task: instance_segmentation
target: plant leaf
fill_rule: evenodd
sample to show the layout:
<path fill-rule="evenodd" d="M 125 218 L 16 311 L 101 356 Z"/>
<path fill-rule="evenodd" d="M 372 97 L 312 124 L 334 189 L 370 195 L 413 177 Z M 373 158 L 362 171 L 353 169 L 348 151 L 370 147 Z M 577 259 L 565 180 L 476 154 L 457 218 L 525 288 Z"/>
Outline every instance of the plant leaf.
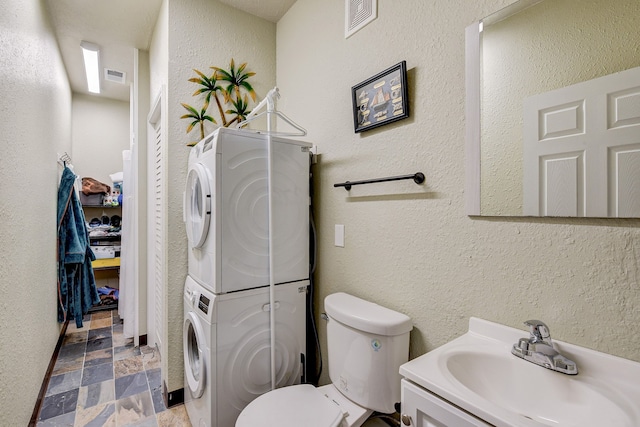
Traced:
<path fill-rule="evenodd" d="M 196 69 L 193 69 L 193 71 L 201 77 L 205 79 L 207 78 L 202 72 Z"/>
<path fill-rule="evenodd" d="M 195 126 L 196 125 L 200 122 L 199 121 L 195 121 L 190 124 L 189 125 L 187 128 L 186 133 L 189 133 Z"/>
<path fill-rule="evenodd" d="M 209 67 L 215 70 L 219 75 L 218 80 L 228 81 L 232 80 L 232 76 L 226 71 L 218 67 Z"/>
<path fill-rule="evenodd" d="M 254 89 L 253 88 L 248 82 L 245 81 L 241 83 L 241 85 L 249 94 L 254 102 L 255 102 L 256 98 L 256 94 Z"/>
<path fill-rule="evenodd" d="M 198 111 L 193 107 L 187 104 L 183 103 L 180 104 L 188 111 L 197 116 L 198 116 Z"/>
<path fill-rule="evenodd" d="M 200 116 L 204 116 L 209 105 L 209 101 L 207 100 L 206 99 L 205 103 L 202 108 L 200 114 Z"/>

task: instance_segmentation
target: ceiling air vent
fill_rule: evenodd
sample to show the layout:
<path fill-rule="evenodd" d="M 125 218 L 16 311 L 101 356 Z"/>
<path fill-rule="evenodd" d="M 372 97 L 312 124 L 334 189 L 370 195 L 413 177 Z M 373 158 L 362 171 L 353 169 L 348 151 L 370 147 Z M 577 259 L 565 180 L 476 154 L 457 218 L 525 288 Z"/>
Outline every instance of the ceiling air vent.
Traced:
<path fill-rule="evenodd" d="M 123 84 L 125 84 L 126 78 L 126 73 L 124 72 L 119 71 L 111 69 L 106 68 L 104 69 L 105 73 L 105 80 L 108 81 Z"/>
<path fill-rule="evenodd" d="M 349 37 L 372 21 L 377 18 L 377 0 L 345 0 L 345 38 Z"/>

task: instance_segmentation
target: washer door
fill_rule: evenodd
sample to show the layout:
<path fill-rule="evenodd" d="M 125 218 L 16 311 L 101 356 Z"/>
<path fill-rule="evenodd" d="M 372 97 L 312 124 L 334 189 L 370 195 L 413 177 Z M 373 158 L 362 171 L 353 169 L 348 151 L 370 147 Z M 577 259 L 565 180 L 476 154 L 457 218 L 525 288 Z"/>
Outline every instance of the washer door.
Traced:
<path fill-rule="evenodd" d="M 189 244 L 191 248 L 200 248 L 204 243 L 208 234 L 211 215 L 211 196 L 209 174 L 204 166 L 197 162 L 188 174 L 186 188 L 185 210 L 186 228 Z"/>
<path fill-rule="evenodd" d="M 206 379 L 206 355 L 204 346 L 206 341 L 205 340 L 203 329 L 197 317 L 193 312 L 189 312 L 184 321 L 183 333 L 184 339 L 183 343 L 184 347 L 185 375 L 190 390 L 193 397 L 197 398 L 201 397 L 204 391 Z"/>

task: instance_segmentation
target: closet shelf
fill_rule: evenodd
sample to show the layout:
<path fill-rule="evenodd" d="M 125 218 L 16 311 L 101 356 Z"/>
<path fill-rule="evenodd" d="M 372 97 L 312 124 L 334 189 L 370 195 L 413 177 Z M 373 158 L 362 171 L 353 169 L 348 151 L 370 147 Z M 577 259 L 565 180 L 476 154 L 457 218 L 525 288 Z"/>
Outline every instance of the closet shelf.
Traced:
<path fill-rule="evenodd" d="M 116 269 L 120 268 L 120 258 L 118 257 L 116 258 L 109 258 L 97 259 L 92 261 L 92 265 L 93 269 Z"/>
<path fill-rule="evenodd" d="M 120 235 L 114 235 L 112 236 L 89 236 L 89 238 L 92 243 L 95 242 L 101 241 L 108 242 L 118 242 L 122 239 Z"/>

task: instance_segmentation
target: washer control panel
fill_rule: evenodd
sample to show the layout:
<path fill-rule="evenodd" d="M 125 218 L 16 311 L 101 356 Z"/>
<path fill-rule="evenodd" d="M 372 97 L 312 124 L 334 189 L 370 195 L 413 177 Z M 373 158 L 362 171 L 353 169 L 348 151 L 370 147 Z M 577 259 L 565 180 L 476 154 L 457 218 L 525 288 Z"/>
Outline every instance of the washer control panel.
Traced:
<path fill-rule="evenodd" d="M 210 299 L 205 296 L 206 295 L 200 294 L 198 302 L 198 307 L 203 313 L 208 314 L 209 307 L 210 303 Z"/>

